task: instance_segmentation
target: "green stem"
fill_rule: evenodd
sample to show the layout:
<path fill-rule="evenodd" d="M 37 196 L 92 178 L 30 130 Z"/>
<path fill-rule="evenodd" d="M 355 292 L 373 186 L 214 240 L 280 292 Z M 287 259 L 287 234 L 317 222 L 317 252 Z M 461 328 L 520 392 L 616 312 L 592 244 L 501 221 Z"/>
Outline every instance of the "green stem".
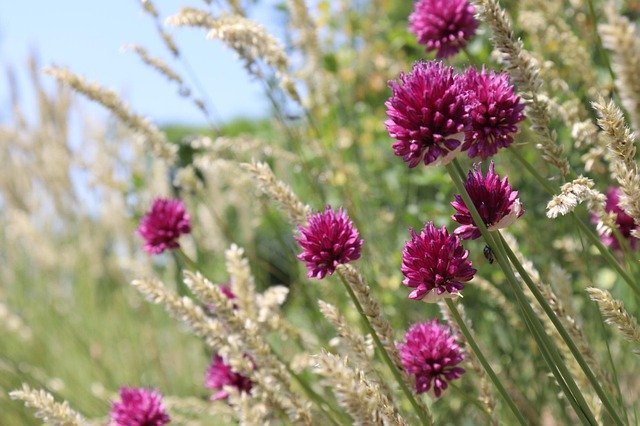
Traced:
<path fill-rule="evenodd" d="M 617 425 L 622 425 L 623 423 L 613 406 L 610 396 L 603 389 L 589 366 L 566 329 L 542 294 L 507 243 L 499 232 L 496 232 L 508 257 L 535 298 L 541 306 L 568 347 L 605 407 Z"/>
<path fill-rule="evenodd" d="M 455 158 L 452 163 L 445 166 L 471 214 L 474 223 L 493 252 L 498 262 L 514 292 L 522 310 L 527 323 L 548 365 L 560 385 L 566 381 L 568 388 L 562 387 L 568 400 L 578 415 L 587 414 L 589 419 L 588 424 L 597 424 L 595 419 L 557 350 L 546 334 L 543 328 L 525 297 L 498 241 L 494 241 L 465 188 L 463 183 L 464 179 L 464 172 Z"/>
<path fill-rule="evenodd" d="M 496 257 L 505 274 L 519 305 L 526 323 L 529 329 L 532 333 L 543 356 L 547 364 L 577 415 L 581 418 L 584 424 L 597 425 L 597 422 L 581 392 L 570 373 L 556 346 L 549 338 L 543 326 L 528 302 L 526 297 L 519 284 L 517 279 L 508 263 L 506 252 L 499 237 L 495 242 L 498 248 L 498 254 Z"/>
<path fill-rule="evenodd" d="M 407 385 L 402 377 L 395 364 L 390 357 L 366 314 L 353 290 L 343 275 L 339 273 L 340 278 L 361 317 L 362 317 L 368 332 L 370 333 L 380 354 L 400 386 L 401 389 L 409 401 L 419 417 L 423 425 L 434 426 L 429 412 L 424 412 L 416 400 L 412 392 Z"/>
<path fill-rule="evenodd" d="M 598 20 L 593 2 L 593 0 L 587 0 L 587 3 L 590 17 L 592 22 L 595 40 L 596 40 L 596 48 L 608 71 L 611 77 L 612 81 L 615 81 L 615 74 L 613 70 L 608 56 L 605 51 L 602 40 L 598 32 L 597 27 Z"/>
<path fill-rule="evenodd" d="M 458 311 L 457 308 L 451 299 L 445 298 L 446 304 L 464 336 L 479 361 L 487 373 L 490 379 L 521 425 L 526 425 L 528 424 L 526 420 L 515 403 L 510 396 L 495 373 L 477 344 L 475 340 Z"/>

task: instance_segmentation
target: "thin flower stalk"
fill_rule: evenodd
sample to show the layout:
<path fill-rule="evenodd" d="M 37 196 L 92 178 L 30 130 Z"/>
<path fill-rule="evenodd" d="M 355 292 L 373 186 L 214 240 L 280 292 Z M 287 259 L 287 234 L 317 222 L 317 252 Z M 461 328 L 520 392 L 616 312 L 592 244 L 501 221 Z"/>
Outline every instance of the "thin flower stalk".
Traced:
<path fill-rule="evenodd" d="M 378 384 L 370 380 L 361 369 L 350 367 L 346 358 L 324 352 L 317 356 L 318 363 L 316 369 L 320 375 L 325 377 L 336 395 L 338 401 L 347 411 L 353 419 L 355 425 L 403 425 L 407 424 L 381 390 Z"/>
<path fill-rule="evenodd" d="M 500 241 L 501 246 L 504 248 L 508 257 L 522 278 L 561 336 L 563 340 L 567 345 L 583 372 L 587 377 L 593 388 L 607 411 L 616 424 L 620 425 L 624 424 L 612 402 L 613 400 L 608 393 L 602 386 L 585 359 L 573 339 L 551 307 L 548 300 L 544 297 L 518 259 L 502 236 L 498 233 L 497 237 Z"/>
<path fill-rule="evenodd" d="M 486 413 L 490 420 L 492 425 L 496 426 L 499 425 L 496 409 L 496 402 L 487 373 L 475 352 L 472 348 L 470 352 L 466 350 L 469 361 L 480 382 L 480 394 L 478 399 L 481 404 L 482 410 Z M 451 310 L 444 300 L 440 300 L 438 303 L 441 312 L 444 318 L 452 329 L 458 334 L 460 340 L 466 345 L 466 338 L 460 327 L 457 323 Z M 458 313 L 470 334 L 473 330 L 467 317 L 464 310 L 464 305 L 459 304 Z"/>
<path fill-rule="evenodd" d="M 485 357 L 467 326 L 459 313 L 455 304 L 451 299 L 444 299 L 445 303 L 460 331 L 461 331 L 470 347 L 492 382 L 505 402 L 521 425 L 527 425 L 528 423 L 513 400 L 510 395 L 504 387 Z"/>
<path fill-rule="evenodd" d="M 597 303 L 599 309 L 608 324 L 615 326 L 626 340 L 636 345 L 640 345 L 640 327 L 636 318 L 629 314 L 622 302 L 613 298 L 610 292 L 592 287 L 588 287 L 587 291 L 591 300 Z"/>
<path fill-rule="evenodd" d="M 66 400 L 61 403 L 56 402 L 51 394 L 43 390 L 39 390 L 31 389 L 27 384 L 23 384 L 22 389 L 13 391 L 9 393 L 11 399 L 24 401 L 25 406 L 35 409 L 35 416 L 44 422 L 57 426 L 84 426 L 87 422 L 82 415 L 72 409 Z"/>
<path fill-rule="evenodd" d="M 491 249 L 513 290 L 524 316 L 525 322 L 528 326 L 542 353 L 548 366 L 558 381 L 577 415 L 587 424 L 593 424 L 597 423 L 587 404 L 555 347 L 546 334 L 532 309 L 528 304 L 511 268 L 508 263 L 507 257 L 498 241 L 493 239 L 465 188 L 463 183 L 464 173 L 455 159 L 451 164 L 445 166 L 467 206 L 469 206 L 470 212 L 484 239 Z"/>
<path fill-rule="evenodd" d="M 526 260 L 518 249 L 515 239 L 507 234 L 503 240 L 505 247 L 514 252 L 518 260 L 544 298 L 549 304 L 569 334 L 590 369 L 594 372 L 594 376 L 605 385 L 608 391 L 614 388 L 608 377 L 602 369 L 592 353 L 591 348 L 575 319 L 568 315 L 562 302 L 556 295 L 548 284 L 542 282 L 538 272 L 530 261 Z M 562 336 L 556 329 L 553 322 L 540 307 L 531 291 L 526 291 L 525 293 L 538 317 L 543 323 L 548 335 L 552 337 L 566 363 L 569 370 L 584 391 L 591 408 L 598 419 L 602 406 L 599 398 L 589 389 L 590 385 L 589 379 L 582 370 L 581 365 L 572 354 Z"/>
<path fill-rule="evenodd" d="M 358 296 L 352 287 L 353 283 L 357 284 L 356 287 L 360 296 L 365 296 L 369 309 L 380 306 L 369 297 L 369 288 L 364 282 L 360 274 L 351 265 L 341 265 L 338 269 L 339 276 L 363 321 L 367 330 L 373 338 L 379 353 L 399 384 L 401 389 L 411 404 L 423 425 L 434 425 L 433 420 L 427 407 L 414 397 L 413 393 L 408 385 L 412 381 L 398 368 L 401 364 L 399 354 L 394 342 L 393 335 L 389 338 L 389 332 L 393 333 L 392 328 L 383 327 L 383 335 L 385 339 L 384 343 L 373 324 L 374 322 L 367 314 Z M 379 315 L 373 315 L 376 311 L 369 311 L 373 318 L 379 318 Z M 379 328 L 383 323 L 376 320 Z M 389 347 L 393 343 L 393 348 Z"/>
<path fill-rule="evenodd" d="M 557 140 L 557 133 L 550 127 L 551 117 L 549 104 L 539 95 L 542 91 L 542 83 L 539 66 L 530 53 L 525 50 L 522 41 L 515 36 L 510 17 L 501 7 L 497 0 L 471 0 L 477 9 L 479 17 L 491 27 L 493 44 L 500 54 L 502 61 L 515 82 L 524 90 L 522 96 L 528 103 L 528 111 L 527 115 L 532 121 L 532 129 L 539 135 L 539 142 L 538 147 L 541 151 L 544 159 L 558 168 L 562 176 L 566 176 L 570 171 L 570 166 L 561 146 Z"/>

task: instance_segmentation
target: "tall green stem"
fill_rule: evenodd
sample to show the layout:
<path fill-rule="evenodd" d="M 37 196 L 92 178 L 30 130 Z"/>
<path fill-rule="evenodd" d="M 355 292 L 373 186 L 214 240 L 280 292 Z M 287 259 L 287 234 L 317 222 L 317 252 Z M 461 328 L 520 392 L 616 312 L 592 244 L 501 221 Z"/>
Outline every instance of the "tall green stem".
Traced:
<path fill-rule="evenodd" d="M 518 408 L 486 359 L 483 354 L 461 316 L 452 300 L 446 297 L 445 301 L 453 317 L 468 343 L 494 385 L 521 425 L 527 425 L 528 423 Z"/>
<path fill-rule="evenodd" d="M 598 396 L 616 424 L 621 425 L 624 424 L 612 405 L 610 396 L 603 389 L 571 337 L 564 326 L 540 291 L 535 284 L 514 253 L 499 232 L 496 233 L 508 257 L 531 292 L 553 324 L 568 347 L 584 373 L 592 385 Z"/>
<path fill-rule="evenodd" d="M 408 387 L 381 341 L 353 290 L 343 275 L 339 273 L 340 278 L 345 287 L 357 310 L 363 320 L 368 332 L 370 333 L 380 354 L 400 386 L 401 389 L 409 401 L 419 417 L 423 425 L 433 426 L 433 421 L 429 412 L 424 412 L 416 400 L 412 392 Z"/>
<path fill-rule="evenodd" d="M 582 418 L 586 417 L 586 424 L 597 424 L 595 419 L 557 350 L 546 334 L 543 328 L 525 297 L 502 249 L 498 241 L 494 241 L 465 188 L 463 183 L 464 173 L 457 160 L 453 160 L 446 168 L 472 216 L 474 223 L 493 252 L 499 264 L 512 288 L 524 315 L 525 321 L 538 345 L 546 362 L 560 385 L 566 382 L 567 387 L 562 386 L 568 400 L 578 415 Z"/>

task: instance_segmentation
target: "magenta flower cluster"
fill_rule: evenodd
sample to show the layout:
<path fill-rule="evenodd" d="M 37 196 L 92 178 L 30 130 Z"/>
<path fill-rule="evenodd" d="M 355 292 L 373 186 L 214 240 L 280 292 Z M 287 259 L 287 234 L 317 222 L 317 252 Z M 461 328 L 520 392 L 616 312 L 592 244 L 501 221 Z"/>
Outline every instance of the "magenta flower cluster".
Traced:
<path fill-rule="evenodd" d="M 464 186 L 478 212 L 490 232 L 507 227 L 524 214 L 524 209 L 518 197 L 518 191 L 512 190 L 507 177 L 501 179 L 495 172 L 493 160 L 485 177 L 478 163 L 469 174 Z M 453 215 L 452 219 L 461 225 L 454 232 L 463 239 L 475 239 L 481 236 L 480 231 L 474 223 L 470 212 L 464 201 L 460 195 L 455 195 L 455 200 L 451 203 L 457 213 Z"/>
<path fill-rule="evenodd" d="M 122 387 L 120 390 L 120 400 L 112 403 L 110 415 L 113 426 L 161 426 L 170 422 L 170 418 L 166 412 L 162 400 L 162 396 L 158 391 L 151 389 Z"/>
<path fill-rule="evenodd" d="M 409 299 L 432 301 L 445 294 L 450 295 L 457 295 L 463 288 L 465 283 L 472 279 L 476 271 L 472 266 L 472 262 L 468 258 L 470 253 L 461 245 L 459 237 L 450 234 L 445 227 L 436 228 L 432 222 L 428 222 L 419 234 L 411 230 L 411 240 L 406 243 L 402 255 L 402 265 L 401 269 L 404 276 L 403 285 L 414 289 L 409 295 Z"/>
<path fill-rule="evenodd" d="M 222 357 L 217 354 L 213 356 L 212 361 L 206 373 L 205 382 L 205 386 L 210 389 L 217 391 L 210 399 L 217 400 L 227 399 L 229 395 L 225 388 L 226 386 L 235 388 L 241 392 L 250 393 L 254 383 L 247 377 L 233 371 L 231 367 L 225 363 Z"/>
<path fill-rule="evenodd" d="M 466 45 L 476 32 L 478 23 L 474 16 L 475 8 L 466 0 L 420 0 L 414 3 L 414 9 L 409 18 L 409 29 L 416 37 L 419 43 L 425 46 L 427 52 L 435 50 L 438 58 L 445 58 L 455 54 Z"/>
<path fill-rule="evenodd" d="M 322 279 L 327 275 L 331 275 L 339 264 L 344 264 L 359 259 L 363 242 L 360 238 L 359 233 L 348 216 L 345 210 L 341 208 L 336 212 L 328 205 L 324 211 L 311 215 L 306 226 L 298 226 L 299 234 L 296 239 L 303 251 L 297 257 L 305 263 L 308 270 L 308 277 Z"/>
<path fill-rule="evenodd" d="M 159 198 L 154 201 L 150 210 L 145 214 L 141 220 L 137 231 L 144 241 L 144 250 L 150 254 L 158 254 L 170 249 L 175 249 L 179 247 L 178 239 L 183 234 L 191 233 L 190 217 L 186 210 L 183 202 L 178 199 L 171 199 Z"/>
<path fill-rule="evenodd" d="M 426 165 L 450 162 L 459 151 L 465 151 L 469 157 L 485 159 L 495 154 L 501 148 L 508 147 L 513 141 L 513 136 L 518 130 L 517 124 L 524 119 L 524 106 L 505 73 L 489 72 L 483 69 L 479 72 L 472 68 L 460 75 L 453 68 L 436 61 L 414 63 L 412 71 L 408 74 L 402 73 L 397 81 L 388 82 L 393 94 L 386 102 L 388 119 L 385 123 L 389 135 L 396 140 L 392 146 L 394 153 L 402 158 L 412 169 L 422 162 Z"/>
<path fill-rule="evenodd" d="M 514 91 L 507 74 L 491 71 L 487 72 L 484 68 L 479 72 L 473 68 L 468 68 L 463 77 L 463 82 L 467 96 L 467 110 L 469 114 L 469 122 L 465 129 L 465 142 L 463 148 L 470 158 L 479 157 L 484 160 L 496 154 L 498 149 L 507 147 L 513 143 L 513 136 L 518 130 L 517 123 L 524 120 L 524 105 Z"/>
<path fill-rule="evenodd" d="M 635 223 L 634 219 L 625 212 L 620 206 L 620 198 L 621 190 L 616 187 L 610 187 L 607 192 L 606 196 L 605 211 L 616 215 L 616 220 L 617 230 L 621 237 L 625 239 L 630 249 L 636 251 L 640 246 L 640 240 L 632 235 L 632 231 L 636 230 L 640 232 L 640 228 Z M 622 248 L 614 232 L 601 233 L 601 239 L 604 244 L 619 252 Z M 597 225 L 599 221 L 598 216 L 594 214 L 592 217 L 592 222 Z"/>
<path fill-rule="evenodd" d="M 428 322 L 414 324 L 406 334 L 404 342 L 399 345 L 401 361 L 405 371 L 415 377 L 415 388 L 417 393 L 425 393 L 432 389 L 436 397 L 440 397 L 442 393 L 448 386 L 448 382 L 460 378 L 465 371 L 463 368 L 456 366 L 464 360 L 464 356 L 460 347 L 448 327 L 441 324 L 435 319 Z"/>

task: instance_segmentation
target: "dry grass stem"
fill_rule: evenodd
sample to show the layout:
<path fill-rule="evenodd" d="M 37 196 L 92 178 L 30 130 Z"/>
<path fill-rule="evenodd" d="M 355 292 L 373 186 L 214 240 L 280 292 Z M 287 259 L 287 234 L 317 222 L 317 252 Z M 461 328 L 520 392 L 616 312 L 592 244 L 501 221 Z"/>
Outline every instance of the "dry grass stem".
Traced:
<path fill-rule="evenodd" d="M 592 287 L 586 288 L 590 298 L 597 303 L 599 308 L 607 323 L 617 328 L 625 339 L 633 344 L 640 345 L 640 327 L 636 319 L 628 313 L 623 303 L 613 298 L 611 294 L 607 291 Z"/>
<path fill-rule="evenodd" d="M 56 402 L 51 394 L 43 390 L 33 390 L 27 384 L 23 384 L 21 390 L 15 390 L 9 393 L 11 399 L 24 401 L 25 406 L 35 409 L 35 416 L 43 420 L 43 422 L 58 426 L 82 426 L 87 423 L 83 416 L 71 409 L 67 401 L 60 403 Z"/>

